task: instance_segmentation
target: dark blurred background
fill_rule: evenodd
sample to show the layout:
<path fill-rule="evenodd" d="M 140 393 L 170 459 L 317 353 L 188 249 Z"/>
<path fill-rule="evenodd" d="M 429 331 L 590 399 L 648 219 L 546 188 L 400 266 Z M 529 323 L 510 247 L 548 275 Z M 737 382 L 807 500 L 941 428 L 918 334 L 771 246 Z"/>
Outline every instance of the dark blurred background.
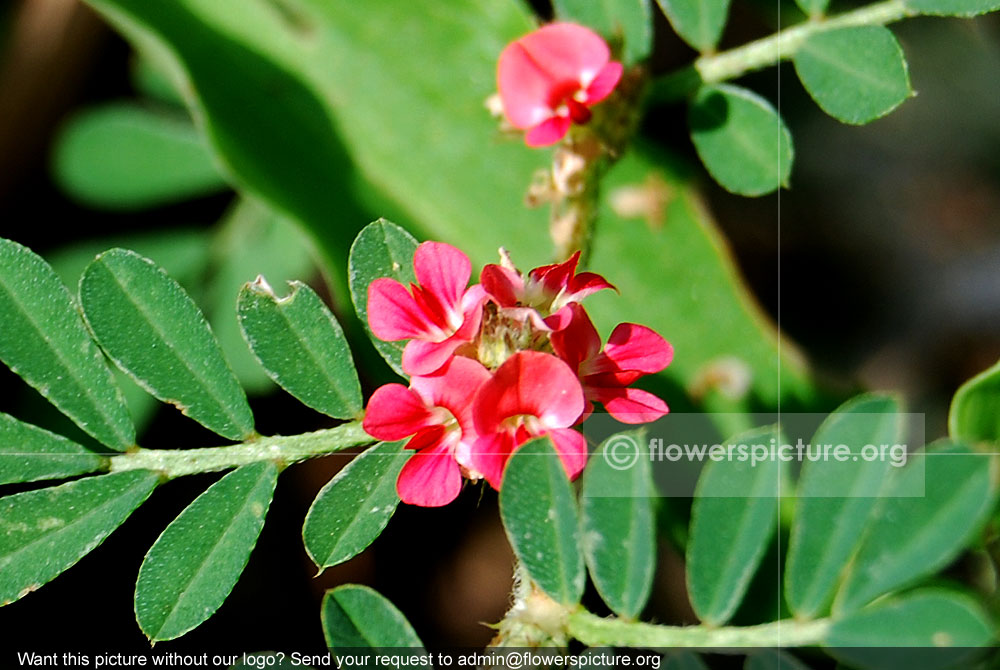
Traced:
<path fill-rule="evenodd" d="M 847 127 L 824 115 L 806 95 L 788 64 L 745 77 L 745 83 L 778 106 L 794 136 L 796 153 L 790 190 L 756 200 L 731 196 L 702 176 L 707 200 L 757 298 L 831 385 L 901 390 L 912 411 L 927 412 L 927 435 L 942 434 L 948 400 L 959 384 L 1000 357 L 1000 16 L 973 19 L 913 19 L 894 28 L 908 58 L 916 96 L 888 117 L 864 127 Z M 372 584 L 404 611 L 429 646 L 486 644 L 493 632 L 480 622 L 497 622 L 508 604 L 511 556 L 498 519 L 493 491 L 469 492 L 443 511 L 401 507 L 386 533 L 363 555 L 318 577 L 303 550 L 299 528 L 314 494 L 348 458 L 336 456 L 290 469 L 282 478 L 262 538 L 240 583 L 216 616 L 180 641 L 162 644 L 163 650 L 254 649 L 318 652 L 324 648 L 317 610 L 324 589 L 348 581 Z M 137 96 L 130 48 L 89 10 L 72 0 L 30 0 L 0 5 L 0 233 L 51 258 L 95 240 L 185 229 L 211 231 L 233 204 L 234 194 L 223 191 L 140 212 L 111 212 L 88 207 L 67 196 L 52 178 L 51 158 L 62 128 L 77 114 L 105 102 Z M 208 475 L 172 482 L 161 489 L 100 547 L 50 585 L 0 611 L 0 639 L 5 648 L 80 650 L 149 649 L 132 616 L 132 588 L 143 555 L 167 523 L 217 477 Z M 660 622 L 690 622 L 679 555 L 664 542 L 657 585 L 647 615 Z M 262 433 L 293 433 L 330 425 L 284 394 L 264 392 L 251 399 Z M 76 436 L 75 430 L 6 369 L 0 371 L 0 410 Z M 142 443 L 153 446 L 209 446 L 214 436 L 165 407 L 151 415 Z M 779 22 L 772 3 L 736 2 L 722 47 L 774 32 Z M 659 110 L 649 136 L 697 166 L 680 105 Z M 690 61 L 693 55 L 659 18 L 654 67 L 664 71 Z M 322 281 L 314 269 L 309 282 L 321 289 Z M 366 392 L 381 380 L 365 379 Z"/>

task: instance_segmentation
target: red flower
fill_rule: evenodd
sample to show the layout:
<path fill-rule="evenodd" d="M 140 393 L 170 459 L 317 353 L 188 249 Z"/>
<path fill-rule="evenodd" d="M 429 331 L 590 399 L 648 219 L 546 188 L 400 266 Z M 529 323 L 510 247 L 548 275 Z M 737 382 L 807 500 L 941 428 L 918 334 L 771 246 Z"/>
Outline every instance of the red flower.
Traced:
<path fill-rule="evenodd" d="M 479 362 L 463 357 L 454 357 L 436 372 L 427 376 L 413 376 L 410 388 L 397 384 L 388 384 L 377 389 L 370 399 L 363 423 L 364 430 L 379 440 L 397 440 L 413 436 L 406 447 L 417 451 L 403 467 L 397 481 L 397 490 L 402 502 L 429 507 L 446 505 L 456 498 L 462 488 L 462 469 L 470 466 L 470 449 L 477 436 L 472 413 L 477 390 L 490 378 L 490 373 Z"/>
<path fill-rule="evenodd" d="M 582 470 L 587 460 L 587 448 L 584 436 L 570 427 L 576 423 L 584 409 L 584 395 L 576 375 L 564 362 L 549 354 L 535 351 L 521 351 L 513 355 L 496 370 L 493 376 L 480 387 L 473 410 L 476 431 L 480 436 L 473 445 L 470 465 L 494 487 L 499 490 L 505 465 L 512 452 L 529 439 L 548 435 L 551 439 L 569 477 L 574 479 Z"/>
<path fill-rule="evenodd" d="M 480 277 L 483 288 L 490 298 L 499 306 L 506 309 L 520 320 L 530 318 L 534 327 L 544 331 L 559 330 L 567 325 L 571 316 L 567 306 L 603 289 L 615 287 L 598 274 L 589 272 L 575 273 L 581 255 L 578 251 L 563 263 L 541 266 L 530 271 L 527 280 L 506 260 L 502 265 L 491 264 L 484 267 Z M 550 315 L 543 319 L 539 312 Z"/>
<path fill-rule="evenodd" d="M 411 375 L 426 375 L 440 368 L 461 345 L 474 339 L 479 328 L 485 294 L 479 285 L 466 289 L 471 273 L 471 263 L 466 255 L 450 245 L 436 242 L 423 242 L 416 250 L 413 262 L 418 284 L 412 284 L 409 291 L 395 279 L 383 278 L 373 281 L 368 288 L 368 320 L 373 333 L 382 340 L 393 341 L 409 339 L 403 353 L 402 363 L 404 371 Z"/>
<path fill-rule="evenodd" d="M 651 329 L 631 323 L 622 323 L 615 327 L 602 353 L 600 337 L 584 309 L 578 303 L 569 305 L 573 317 L 567 327 L 551 334 L 550 340 L 557 355 L 578 373 L 587 401 L 601 402 L 610 414 L 623 423 L 635 424 L 657 420 L 669 411 L 667 405 L 658 397 L 648 392 L 627 387 L 643 375 L 661 371 L 672 361 L 673 347 Z"/>
<path fill-rule="evenodd" d="M 622 64 L 610 60 L 610 51 L 604 40 L 590 29 L 572 23 L 554 23 L 545 26 L 509 44 L 499 56 L 497 77 L 498 87 L 505 115 L 513 126 L 527 131 L 525 141 L 530 146 L 543 146 L 556 143 L 565 136 L 572 122 L 583 124 L 591 118 L 590 107 L 607 97 L 619 82 L 623 72 Z"/>

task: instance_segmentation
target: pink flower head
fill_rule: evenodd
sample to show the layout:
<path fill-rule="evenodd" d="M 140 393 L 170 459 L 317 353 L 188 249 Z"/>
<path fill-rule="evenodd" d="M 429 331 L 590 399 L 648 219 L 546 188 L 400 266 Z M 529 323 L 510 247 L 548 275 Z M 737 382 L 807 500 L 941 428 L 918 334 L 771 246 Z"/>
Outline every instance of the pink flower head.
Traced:
<path fill-rule="evenodd" d="M 484 267 L 480 279 L 484 290 L 497 305 L 510 311 L 521 320 L 529 317 L 537 329 L 545 331 L 559 330 L 569 323 L 572 314 L 567 310 L 568 304 L 579 302 L 588 296 L 601 290 L 615 287 L 598 274 L 589 272 L 575 273 L 581 255 L 579 250 L 563 263 L 543 266 L 531 270 L 526 280 L 505 257 L 502 265 L 491 264 Z M 544 320 L 539 311 L 550 315 Z"/>
<path fill-rule="evenodd" d="M 436 242 L 423 242 L 416 250 L 413 261 L 417 284 L 412 284 L 409 291 L 398 281 L 388 278 L 376 279 L 368 287 L 368 320 L 373 333 L 385 341 L 410 340 L 404 349 L 402 360 L 403 371 L 411 375 L 426 375 L 442 367 L 460 346 L 474 339 L 479 328 L 485 294 L 479 285 L 466 288 L 471 275 L 471 262 L 465 254 L 448 244 Z"/>
<path fill-rule="evenodd" d="M 582 307 L 576 303 L 569 305 L 573 317 L 567 327 L 551 335 L 550 340 L 557 355 L 578 373 L 587 400 L 601 403 L 613 417 L 624 423 L 635 424 L 659 419 L 669 411 L 667 405 L 658 397 L 648 392 L 627 387 L 643 375 L 661 371 L 672 361 L 673 347 L 651 329 L 631 323 L 622 323 L 615 327 L 602 353 L 600 338 L 593 324 Z"/>
<path fill-rule="evenodd" d="M 376 390 L 369 401 L 363 422 L 365 431 L 379 440 L 397 440 L 413 436 L 406 447 L 417 451 L 403 467 L 397 481 L 397 490 L 402 501 L 411 504 L 430 507 L 446 505 L 456 498 L 461 489 L 463 467 L 468 472 L 471 446 L 477 437 L 473 415 L 473 400 L 482 384 L 490 378 L 490 373 L 479 362 L 463 357 L 455 357 L 429 376 L 412 376 L 410 388 L 397 384 L 387 384 Z"/>
<path fill-rule="evenodd" d="M 610 49 L 601 37 L 589 29 L 572 23 L 551 23 L 507 45 L 501 54 L 498 63 L 497 82 L 504 113 L 513 126 L 527 131 L 525 141 L 528 146 L 544 146 L 554 144 L 564 137 L 572 123 L 585 124 L 591 117 L 590 107 L 604 99 L 614 90 L 624 72 L 622 64 L 610 60 Z"/>
<path fill-rule="evenodd" d="M 496 489 L 500 488 L 504 466 L 512 453 L 528 439 L 544 436 L 550 437 L 569 477 L 574 478 L 581 472 L 586 462 L 587 450 L 584 436 L 571 428 L 577 421 L 584 409 L 584 395 L 576 375 L 564 362 L 549 354 L 535 351 L 521 351 L 508 358 L 479 389 L 473 411 L 476 431 L 480 436 L 472 447 L 471 466 Z"/>

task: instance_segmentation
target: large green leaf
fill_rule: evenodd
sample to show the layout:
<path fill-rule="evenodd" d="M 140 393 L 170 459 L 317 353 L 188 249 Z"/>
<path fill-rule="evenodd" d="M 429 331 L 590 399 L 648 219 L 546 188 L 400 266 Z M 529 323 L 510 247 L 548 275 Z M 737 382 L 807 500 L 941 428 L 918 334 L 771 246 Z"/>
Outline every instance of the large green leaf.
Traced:
<path fill-rule="evenodd" d="M 581 496 L 581 528 L 583 548 L 592 579 L 605 602 L 619 615 L 631 618 L 638 616 L 648 599 L 656 566 L 655 528 L 652 497 L 656 496 L 649 459 L 641 456 L 641 434 L 632 432 L 618 434 L 607 439 L 591 458 L 584 472 Z M 625 460 L 626 467 L 610 457 L 616 448 L 623 448 L 637 457 Z"/>
<path fill-rule="evenodd" d="M 408 654 L 419 655 L 424 653 L 422 643 L 405 616 L 390 602 L 371 588 L 359 585 L 347 584 L 327 592 L 322 602 L 321 619 L 327 645 L 334 654 L 341 650 L 346 650 L 353 654 L 364 649 L 389 651 L 394 648 L 405 648 Z M 432 667 L 430 663 L 418 663 L 415 667 Z"/>
<path fill-rule="evenodd" d="M 808 38 L 796 51 L 794 58 L 796 72 L 810 95 L 825 112 L 844 123 L 864 124 L 886 115 L 912 94 L 906 62 L 902 49 L 890 30 L 881 26 L 855 26 L 818 32 Z"/>
<path fill-rule="evenodd" d="M 305 519 L 303 534 L 306 549 L 313 561 L 322 569 L 347 560 L 361 552 L 375 540 L 385 527 L 400 501 L 396 492 L 396 481 L 403 466 L 412 453 L 404 450 L 402 442 L 378 444 L 359 455 L 333 478 L 318 494 Z"/>
<path fill-rule="evenodd" d="M 562 20 L 575 22 L 589 27 L 609 38 L 615 43 L 622 41 L 622 58 L 627 66 L 643 60 L 649 53 L 652 47 L 653 29 L 653 20 L 651 0 L 554 0 L 553 4 L 557 17 Z"/>
<path fill-rule="evenodd" d="M 791 135 L 777 111 L 765 100 L 749 90 L 729 85 L 704 86 L 692 100 L 688 115 L 691 136 L 699 156 L 714 179 L 727 190 L 740 195 L 759 196 L 788 185 L 793 155 Z"/>
<path fill-rule="evenodd" d="M 378 352 L 397 373 L 404 376 L 401 360 L 404 342 L 384 342 L 373 335 L 369 327 L 367 315 L 368 288 L 373 280 L 384 277 L 394 278 L 405 286 L 416 281 L 413 266 L 413 257 L 418 243 L 407 231 L 389 221 L 381 219 L 368 225 L 361 231 L 351 247 L 349 262 L 349 282 L 352 299 L 358 315 Z"/>
<path fill-rule="evenodd" d="M 846 613 L 857 609 L 879 596 L 909 584 L 940 569 L 952 561 L 974 536 L 993 510 L 997 499 L 996 464 L 994 457 L 977 453 L 962 445 L 943 442 L 927 448 L 925 455 L 895 473 L 861 541 L 861 545 L 850 566 L 834 603 L 834 613 Z"/>
<path fill-rule="evenodd" d="M 846 662 L 852 667 L 876 670 L 892 667 L 933 670 L 944 668 L 972 667 L 961 662 L 973 655 L 971 648 L 985 646 L 995 640 L 996 628 L 980 605 L 968 595 L 941 589 L 924 589 L 882 601 L 834 622 L 824 641 L 832 655 Z"/>
<path fill-rule="evenodd" d="M 829 604 L 841 573 L 855 550 L 892 466 L 890 458 L 869 461 L 857 458 L 866 445 L 902 445 L 902 418 L 897 400 L 889 396 L 867 395 L 852 399 L 833 412 L 820 427 L 810 442 L 811 449 L 820 449 L 824 445 L 844 445 L 850 448 L 856 461 L 808 460 L 802 466 L 797 493 L 797 503 L 792 527 L 785 573 L 785 596 L 792 611 L 800 618 L 813 618 Z"/>
<path fill-rule="evenodd" d="M 238 313 L 244 336 L 261 363 L 277 383 L 305 404 L 332 417 L 345 419 L 357 417 L 362 411 L 361 389 L 348 344 L 337 321 L 313 290 L 300 282 L 291 282 L 291 292 L 280 299 L 262 276 L 256 281 L 244 286 L 239 295 Z"/>
<path fill-rule="evenodd" d="M 560 603 L 576 604 L 582 595 L 585 581 L 584 561 L 580 547 L 579 517 L 574 493 L 561 461 L 548 438 L 542 438 L 523 444 L 510 458 L 505 468 L 499 497 L 501 515 L 508 539 L 521 565 L 542 590 Z"/>
<path fill-rule="evenodd" d="M 0 606 L 8 604 L 36 590 L 70 567 L 103 542 L 153 491 L 159 480 L 156 474 L 143 470 L 80 479 L 55 487 L 17 494 L 0 499 Z"/>
<path fill-rule="evenodd" d="M 701 620 L 712 625 L 723 624 L 733 615 L 743 598 L 777 525 L 783 460 L 769 458 L 756 464 L 751 460 L 712 460 L 706 464 L 699 478 L 692 507 L 690 533 L 687 549 L 687 581 L 691 604 Z M 758 445 L 770 446 L 772 440 L 780 440 L 780 434 L 773 426 L 750 431 L 729 439 L 725 444 L 752 447 Z"/>
<path fill-rule="evenodd" d="M 115 249 L 100 255 L 85 271 L 80 284 L 81 301 L 87 321 L 105 352 L 122 368 L 159 399 L 177 405 L 182 412 L 219 434 L 234 440 L 247 439 L 253 432 L 253 418 L 244 394 L 222 354 L 218 344 L 199 309 L 179 285 L 150 261 L 130 251 Z"/>
<path fill-rule="evenodd" d="M 967 381 L 958 389 L 952 401 L 948 419 L 950 436 L 956 440 L 1000 442 L 1000 362 Z"/>
<path fill-rule="evenodd" d="M 996 0 L 905 0 L 906 7 L 924 14 L 944 16 L 958 16 L 969 17 L 994 11 L 1000 9 L 1000 2 Z"/>
<path fill-rule="evenodd" d="M 0 484 L 63 478 L 95 471 L 107 462 L 107 458 L 93 452 L 63 437 L 29 424 L 24 423 L 8 415 L 0 413 Z"/>
<path fill-rule="evenodd" d="M 135 433 L 121 393 L 115 384 L 100 351 L 87 332 L 74 301 L 51 267 L 35 253 L 17 243 L 0 238 L 0 312 L 3 316 L 3 324 L 0 328 L 0 359 L 88 433 L 111 448 L 121 451 L 135 444 Z"/>
<path fill-rule="evenodd" d="M 264 523 L 277 480 L 278 468 L 272 463 L 262 462 L 244 466 L 226 475 L 202 494 L 167 527 L 146 555 L 139 572 L 135 594 L 135 613 L 140 627 L 151 641 L 170 640 L 181 636 L 204 622 L 220 607 L 235 585 L 248 561 Z"/>
<path fill-rule="evenodd" d="M 128 102 L 90 110 L 72 119 L 56 145 L 55 174 L 63 189 L 89 205 L 111 209 L 137 209 L 155 206 L 225 189 L 227 185 L 216 167 L 202 137 L 186 117 L 175 113 L 157 112 Z"/>
<path fill-rule="evenodd" d="M 712 51 L 718 43 L 726 22 L 729 6 L 729 0 L 657 0 L 676 32 L 693 47 L 703 52 Z"/>

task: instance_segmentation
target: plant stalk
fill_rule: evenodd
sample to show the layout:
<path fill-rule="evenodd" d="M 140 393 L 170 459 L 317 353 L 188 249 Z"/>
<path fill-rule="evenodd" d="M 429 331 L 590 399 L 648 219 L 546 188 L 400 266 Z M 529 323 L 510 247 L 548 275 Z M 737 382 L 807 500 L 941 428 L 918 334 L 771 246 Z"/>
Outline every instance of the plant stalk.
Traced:
<path fill-rule="evenodd" d="M 140 449 L 110 456 L 108 471 L 112 473 L 140 469 L 158 472 L 168 479 L 194 474 L 218 471 L 262 461 L 274 461 L 284 467 L 303 460 L 335 453 L 352 447 L 368 445 L 376 441 L 363 431 L 360 421 L 353 421 L 336 427 L 298 435 L 288 436 L 259 437 L 237 445 L 194 449 Z"/>

